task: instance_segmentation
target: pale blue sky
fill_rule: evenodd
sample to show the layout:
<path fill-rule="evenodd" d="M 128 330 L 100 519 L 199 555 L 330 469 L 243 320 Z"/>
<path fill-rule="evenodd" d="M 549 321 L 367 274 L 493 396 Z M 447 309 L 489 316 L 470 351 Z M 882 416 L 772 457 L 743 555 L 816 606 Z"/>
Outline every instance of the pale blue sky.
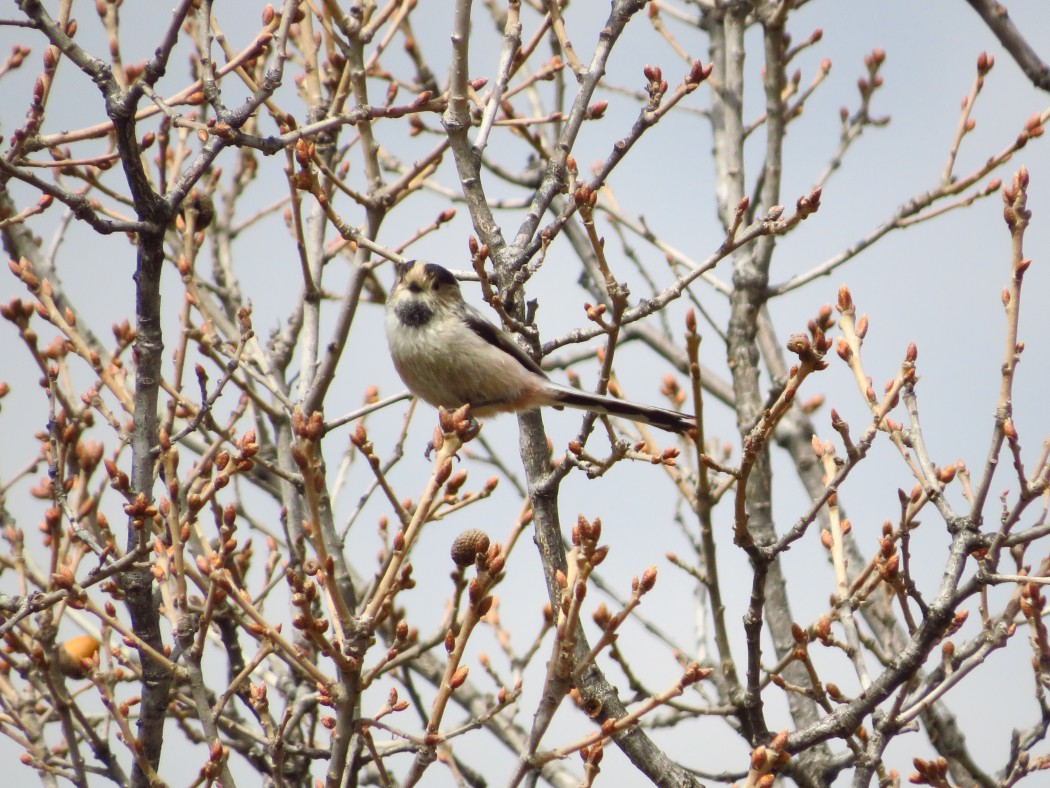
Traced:
<path fill-rule="evenodd" d="M 908 197 L 937 185 L 957 122 L 959 102 L 971 89 L 977 53 L 987 49 L 998 61 L 973 112 L 977 130 L 965 140 L 955 172 L 965 173 L 1012 141 L 1025 119 L 1050 105 L 1050 96 L 1034 91 L 965 3 L 888 1 L 877 3 L 809 2 L 789 26 L 797 42 L 821 26 L 825 38 L 797 60 L 806 86 L 822 58 L 831 58 L 832 72 L 789 131 L 784 166 L 784 205 L 806 192 L 837 145 L 839 106 L 854 108 L 863 55 L 875 47 L 885 48 L 884 86 L 872 103 L 874 113 L 892 118 L 887 127 L 867 131 L 825 188 L 820 211 L 778 246 L 771 278 L 778 282 L 815 266 L 877 227 Z M 1007 282 L 1010 244 L 995 195 L 970 208 L 889 236 L 840 270 L 771 305 L 783 338 L 797 330 L 846 283 L 871 323 L 864 356 L 877 388 L 894 373 L 909 342 L 917 342 L 923 427 L 935 460 L 945 465 L 960 457 L 979 473 L 990 434 L 1004 340 L 1000 290 Z M 663 558 L 668 549 L 686 557 L 689 547 L 671 521 L 675 492 L 658 468 L 624 466 L 594 483 L 575 473 L 562 490 L 562 517 L 566 530 L 578 514 L 602 517 L 611 551 L 603 575 L 626 594 L 631 577 L 656 564 L 661 578 L 643 609 L 688 650 L 693 634 L 692 582 Z M 681 112 L 651 130 L 610 182 L 623 213 L 643 215 L 664 240 L 701 260 L 721 243 L 714 213 L 710 135 L 705 119 Z M 1026 247 L 1034 262 L 1027 275 L 1021 335 L 1026 344 L 1013 403 L 1029 463 L 1050 429 L 1044 391 L 1050 354 L 1050 314 L 1043 306 L 1050 285 L 1045 254 L 1050 238 L 1050 146 L 1036 139 L 997 175 L 1006 180 L 1021 163 L 1032 173 L 1029 204 L 1034 216 Z M 982 767 L 995 771 L 1006 757 L 1010 729 L 1037 720 L 1023 632 L 1014 648 L 994 655 L 968 686 L 948 697 Z M 63 279 L 98 335 L 132 310 L 133 249 L 126 243 L 74 228 L 58 254 Z M 243 234 L 235 249 L 245 294 L 255 305 L 255 326 L 262 336 L 285 321 L 288 295 L 297 287 L 295 248 L 277 222 Z M 415 563 L 418 589 L 404 600 L 420 628 L 440 617 L 448 590 L 447 545 L 460 529 L 480 525 L 499 538 L 518 512 L 508 484 L 501 493 L 449 524 L 428 530 Z M 863 549 L 870 552 L 883 520 L 897 518 L 897 489 L 914 483 L 885 440 L 840 493 Z M 0 479 L 19 469 L 47 415 L 31 368 L 6 323 L 0 377 L 17 384 L 0 412 L 0 441 L 24 449 L 0 457 Z M 381 308 L 366 304 L 359 314 L 326 416 L 356 408 L 366 384 L 377 383 L 385 395 L 401 390 L 383 347 Z M 546 339 L 584 322 L 571 251 L 563 241 L 552 246 L 546 267 L 528 292 L 541 301 L 538 326 Z M 655 734 L 673 756 L 706 772 L 745 767 L 747 748 L 714 718 Z M 526 539 L 500 592 L 503 618 L 520 649 L 537 631 L 544 597 L 534 550 Z M 834 578 L 814 534 L 785 556 L 796 620 L 807 625 L 825 608 Z M 616 51 L 607 76 L 612 83 L 640 88 L 644 63 L 660 64 L 673 86 L 686 68 L 640 18 Z M 829 440 L 829 405 L 862 431 L 866 414 L 846 367 L 835 359 L 829 370 L 807 384 L 804 395 L 823 393 L 829 403 L 814 419 Z M 95 88 L 65 65 L 48 123 L 52 131 L 102 118 Z M 716 517 L 738 659 L 743 659 L 741 620 L 750 574 L 742 554 L 731 546 L 728 508 Z M 602 94 L 612 102 L 605 120 L 587 126 L 574 152 L 582 170 L 606 155 L 612 142 L 625 134 L 635 112 L 622 97 Z M 455 221 L 413 248 L 413 255 L 465 269 L 469 221 L 461 204 Z M 938 580 L 948 539 L 932 513 L 913 539 L 917 579 L 928 593 Z M 675 663 L 635 630 L 627 630 L 620 644 L 655 690 L 671 684 Z M 645 354 L 626 348 L 619 368 L 633 398 L 656 402 L 663 368 Z M 417 419 L 393 481 L 406 496 L 422 487 L 422 448 L 434 423 L 429 414 Z M 447 206 L 443 198 L 423 193 L 385 225 L 379 241 L 394 245 Z M 420 47 L 438 65 L 447 62 L 450 16 L 444 3 L 423 4 L 428 24 L 415 24 Z M 804 510 L 806 499 L 786 462 L 776 460 L 775 516 L 783 530 Z M 20 74 L 7 77 L 0 124 L 6 136 L 23 121 L 26 85 L 39 61 L 36 51 Z M 1041 2 L 1010 3 L 1010 12 L 1046 57 L 1050 57 L 1050 7 Z M 567 18 L 573 43 L 586 60 L 605 6 L 575 3 Z M 495 785 L 510 761 L 483 734 L 458 740 L 457 749 L 478 766 L 490 756 Z M 929 754 L 919 734 L 897 739 L 886 759 L 906 776 L 913 756 Z M 252 190 L 248 202 L 265 206 L 285 189 L 276 161 L 262 160 L 269 173 Z M 375 500 L 347 548 L 369 556 L 376 550 L 372 524 L 384 508 Z M 517 440 L 513 418 L 487 423 L 483 434 L 513 459 Z M 497 67 L 492 39 L 477 35 L 470 74 L 491 77 Z M 574 436 L 579 419 L 571 413 L 549 413 L 545 421 L 556 448 Z M 363 467 L 353 467 L 337 513 L 345 518 L 370 478 Z M 546 742 L 563 743 L 587 727 L 564 708 Z M 610 258 L 641 297 L 645 292 L 606 224 Z M 708 432 L 736 442 L 729 411 L 712 404 Z M 143 5 L 124 4 L 125 23 L 151 30 L 162 21 Z M 619 785 L 640 784 L 611 747 L 603 765 Z M 684 49 L 706 61 L 706 41 L 667 19 Z M 28 534 L 40 510 L 16 496 L 7 504 Z M 702 347 L 704 361 L 725 375 L 724 350 L 711 332 Z M 370 428 L 377 436 L 399 427 L 403 404 L 373 418 Z M 126 39 L 128 62 L 151 52 L 153 37 L 145 34 Z M 519 722 L 528 726 L 541 674 L 532 670 Z M 93 10 L 83 5 L 82 41 L 99 43 Z M 715 315 L 725 316 L 724 299 L 706 287 L 696 293 Z M 174 59 L 166 85 L 181 86 L 187 73 L 185 57 Z M 0 277 L 0 303 L 23 294 L 13 277 Z M 632 238 L 634 249 L 659 272 L 661 255 Z M 469 460 L 463 464 L 477 487 L 492 470 Z M 0 27 L 0 52 L 23 38 L 21 31 Z M 758 76 L 761 50 L 750 37 L 748 73 Z M 56 205 L 35 228 L 51 233 L 61 213 Z M 524 166 L 522 149 L 497 139 L 505 147 L 512 166 Z M 696 109 L 708 106 L 708 88 L 702 86 L 686 103 Z M 508 234 L 517 226 L 521 214 L 507 210 L 498 216 Z M 761 111 L 761 94 L 753 88 L 745 105 L 752 116 Z M 447 785 L 447 772 L 433 766 L 427 785 Z M 341 436 L 330 443 L 332 474 L 344 445 Z M 168 311 L 181 307 L 170 269 Z M 453 170 L 445 166 L 436 180 L 455 189 Z M 763 142 L 759 132 L 748 150 L 751 168 Z M 960 639 L 978 632 L 976 609 Z M 836 657 L 828 661 L 829 676 L 846 665 Z M 673 325 L 681 326 L 682 308 L 669 309 Z M 611 680 L 620 683 L 620 670 L 605 662 Z M 480 304 L 476 288 L 467 284 L 468 298 Z M 1011 487 L 1006 473 L 993 489 Z M 595 370 L 580 364 L 585 383 Z M 729 279 L 728 261 L 715 274 Z"/>

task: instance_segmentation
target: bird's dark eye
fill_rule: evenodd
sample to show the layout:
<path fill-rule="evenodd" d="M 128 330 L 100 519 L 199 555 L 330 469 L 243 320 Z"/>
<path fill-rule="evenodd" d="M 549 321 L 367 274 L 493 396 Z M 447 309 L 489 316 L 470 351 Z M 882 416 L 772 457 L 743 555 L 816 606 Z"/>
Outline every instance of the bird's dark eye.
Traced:
<path fill-rule="evenodd" d="M 422 289 L 421 285 L 415 282 L 411 282 L 407 286 L 408 291 L 414 293 L 421 293 Z"/>

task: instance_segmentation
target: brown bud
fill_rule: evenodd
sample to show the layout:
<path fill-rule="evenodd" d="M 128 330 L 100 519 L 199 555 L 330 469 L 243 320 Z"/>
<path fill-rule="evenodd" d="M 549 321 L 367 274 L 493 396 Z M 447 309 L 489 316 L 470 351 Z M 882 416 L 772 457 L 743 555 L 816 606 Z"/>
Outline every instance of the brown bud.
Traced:
<path fill-rule="evenodd" d="M 469 669 L 467 665 L 461 665 L 455 672 L 450 680 L 450 684 L 453 690 L 459 687 L 466 681 L 468 675 Z"/>
<path fill-rule="evenodd" d="M 655 566 L 650 566 L 643 572 L 640 583 L 640 589 L 641 593 L 646 593 L 654 587 L 657 577 L 657 570 Z"/>
<path fill-rule="evenodd" d="M 444 484 L 452 474 L 452 460 L 448 457 L 434 473 L 435 482 L 438 484 Z"/>

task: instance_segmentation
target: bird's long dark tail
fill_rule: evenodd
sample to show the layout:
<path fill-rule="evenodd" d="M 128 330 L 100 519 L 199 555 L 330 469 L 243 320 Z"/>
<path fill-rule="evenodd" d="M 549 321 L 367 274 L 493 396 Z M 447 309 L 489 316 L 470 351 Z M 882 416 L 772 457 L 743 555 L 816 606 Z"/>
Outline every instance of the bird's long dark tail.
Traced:
<path fill-rule="evenodd" d="M 610 397 L 557 386 L 556 404 L 610 416 L 619 417 L 638 422 L 644 423 L 663 430 L 679 434 L 685 434 L 696 427 L 696 422 L 694 417 L 679 412 L 653 406 L 642 405 Z"/>

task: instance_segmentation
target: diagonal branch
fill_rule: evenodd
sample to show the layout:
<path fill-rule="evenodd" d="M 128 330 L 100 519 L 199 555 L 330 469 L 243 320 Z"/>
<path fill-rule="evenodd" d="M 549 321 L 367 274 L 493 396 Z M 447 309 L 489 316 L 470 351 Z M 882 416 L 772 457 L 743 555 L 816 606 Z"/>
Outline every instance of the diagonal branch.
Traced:
<path fill-rule="evenodd" d="M 1006 7 L 995 0 L 965 0 L 973 8 L 1009 53 L 1034 86 L 1050 93 L 1050 66 L 1041 59 L 1010 18 Z"/>

